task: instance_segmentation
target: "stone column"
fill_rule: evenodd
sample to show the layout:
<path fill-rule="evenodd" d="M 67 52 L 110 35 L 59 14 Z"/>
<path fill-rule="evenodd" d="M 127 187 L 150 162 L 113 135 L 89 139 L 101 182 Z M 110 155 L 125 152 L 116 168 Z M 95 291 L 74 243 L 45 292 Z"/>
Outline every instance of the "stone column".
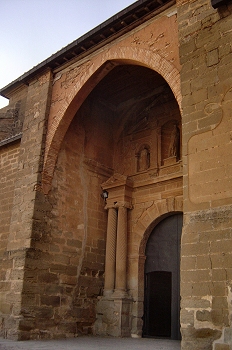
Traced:
<path fill-rule="evenodd" d="M 126 279 L 127 267 L 127 214 L 127 210 L 126 206 L 119 206 L 118 211 L 118 217 L 117 234 L 116 257 L 116 268 L 115 291 L 115 295 L 122 297 L 127 295 L 126 292 L 126 285 L 127 277 Z"/>
<path fill-rule="evenodd" d="M 105 269 L 105 275 L 104 296 L 106 296 L 111 295 L 114 289 L 115 279 L 115 266 L 116 244 L 117 222 L 117 209 L 112 207 L 108 209 L 108 216 L 107 233 L 106 248 Z"/>
<path fill-rule="evenodd" d="M 132 209 L 131 200 L 132 198 L 133 184 L 126 176 L 116 173 L 102 185 L 102 190 L 107 190 L 108 194 L 106 209 L 108 210 L 107 236 L 106 241 L 105 279 L 104 294 L 102 298 L 99 298 L 96 308 L 96 320 L 94 326 L 94 333 L 100 335 L 108 335 L 120 337 L 131 335 L 131 320 L 132 298 L 128 295 L 126 290 L 127 286 L 127 210 Z"/>
<path fill-rule="evenodd" d="M 160 126 L 158 129 L 157 127 L 157 166 L 159 169 L 162 164 L 162 143 L 161 141 L 162 131 Z"/>

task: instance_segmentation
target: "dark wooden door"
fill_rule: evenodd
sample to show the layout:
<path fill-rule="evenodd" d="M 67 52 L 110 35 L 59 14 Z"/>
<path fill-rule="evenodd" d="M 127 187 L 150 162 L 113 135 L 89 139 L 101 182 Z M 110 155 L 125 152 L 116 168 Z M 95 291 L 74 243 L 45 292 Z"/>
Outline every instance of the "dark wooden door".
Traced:
<path fill-rule="evenodd" d="M 166 218 L 158 224 L 152 232 L 147 243 L 146 252 L 145 275 L 145 289 L 144 312 L 144 322 L 143 335 L 150 337 L 165 337 L 173 339 L 180 339 L 180 275 L 180 243 L 182 227 L 182 214 L 177 214 Z"/>

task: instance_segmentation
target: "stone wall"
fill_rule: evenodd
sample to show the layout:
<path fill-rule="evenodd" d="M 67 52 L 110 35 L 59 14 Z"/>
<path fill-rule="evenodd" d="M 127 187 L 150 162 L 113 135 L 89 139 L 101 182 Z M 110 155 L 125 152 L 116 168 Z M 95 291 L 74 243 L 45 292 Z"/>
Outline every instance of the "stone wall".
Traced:
<path fill-rule="evenodd" d="M 10 104 L 0 110 L 0 141 L 11 137 L 21 133 L 22 131 L 24 117 L 25 109 L 26 97 L 27 91 L 27 87 L 23 87 L 25 88 L 20 89 L 14 93 L 14 97 L 10 100 Z"/>
<path fill-rule="evenodd" d="M 1 193 L 0 200 L 0 210 L 1 214 L 0 229 L 0 239 L 1 243 L 0 248 L 0 259 L 1 273 L 0 282 L 1 286 L 0 291 L 0 335 L 5 337 L 4 322 L 4 317 L 10 314 L 10 308 L 6 301 L 6 291 L 10 292 L 9 291 L 9 286 L 10 270 L 12 266 L 11 262 L 8 261 L 7 250 L 7 246 L 9 235 L 11 215 L 12 205 L 13 207 L 15 177 L 16 179 L 18 168 L 18 158 L 20 142 L 19 141 L 9 144 L 5 145 L 0 148 L 0 165 L 1 169 L 0 192 Z"/>
<path fill-rule="evenodd" d="M 51 191 L 47 199 L 51 205 L 51 213 L 48 218 L 49 234 L 49 244 L 44 248 L 49 256 L 50 263 L 49 270 L 54 277 L 47 287 L 45 293 L 49 295 L 50 300 L 44 295 L 48 307 L 52 307 L 51 323 L 53 318 L 56 327 L 51 327 L 49 321 L 44 321 L 44 325 L 51 337 L 61 336 L 65 337 L 91 333 L 96 314 L 95 307 L 98 296 L 102 295 L 104 269 L 106 213 L 104 209 L 104 201 L 101 197 L 101 184 L 108 176 L 107 170 L 100 167 L 100 163 L 95 162 L 86 157 L 85 142 L 85 132 L 76 117 L 70 126 L 62 145 L 57 163 Z M 52 299 L 60 301 L 53 305 Z M 47 279 L 42 282 L 47 285 Z M 95 144 L 94 151 L 99 145 Z"/>
<path fill-rule="evenodd" d="M 41 185 L 40 173 L 42 168 L 43 159 L 44 137 L 46 129 L 47 105 L 49 100 L 50 76 L 50 72 L 45 72 L 40 76 L 33 80 L 29 84 L 24 116 L 23 131 L 18 157 L 18 167 L 14 185 L 14 194 L 7 247 L 6 261 L 8 268 L 6 279 L 7 281 L 5 292 L 5 308 L 10 311 L 5 315 L 3 315 L 2 326 L 2 331 L 6 337 L 20 339 L 27 338 L 27 331 L 33 327 L 34 316 L 30 319 L 30 305 L 35 303 L 36 295 L 35 293 L 36 287 L 33 283 L 33 278 L 35 278 L 36 264 L 36 260 L 40 252 L 34 250 L 33 244 L 41 234 L 43 224 L 43 214 L 46 210 L 46 203 L 40 191 Z M 35 307 L 35 316 L 37 316 Z M 39 263 L 41 267 L 41 261 Z"/>
<path fill-rule="evenodd" d="M 232 256 L 230 247 L 232 242 L 231 237 L 231 139 L 230 135 L 231 125 L 232 96 L 231 92 L 232 80 L 230 72 L 232 68 L 231 57 L 231 38 L 232 9 L 231 5 L 221 7 L 217 10 L 213 9 L 210 1 L 184 1 L 178 0 L 178 14 L 180 49 L 180 57 L 182 66 L 181 79 L 183 100 L 182 104 L 183 116 L 183 153 L 184 175 L 184 211 L 185 215 L 182 244 L 181 275 L 181 286 L 182 308 L 181 314 L 182 334 L 182 349 L 229 349 L 231 345 L 231 296 L 232 278 L 231 274 Z"/>

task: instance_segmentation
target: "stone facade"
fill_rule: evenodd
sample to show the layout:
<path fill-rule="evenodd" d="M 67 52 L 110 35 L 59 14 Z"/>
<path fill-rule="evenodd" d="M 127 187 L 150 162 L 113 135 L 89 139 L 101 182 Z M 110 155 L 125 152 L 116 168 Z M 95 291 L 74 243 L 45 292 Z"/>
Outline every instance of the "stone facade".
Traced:
<path fill-rule="evenodd" d="M 181 293 L 182 301 L 182 309 L 181 313 L 182 325 L 183 349 L 211 349 L 214 342 L 214 349 L 229 349 L 231 345 L 231 234 L 231 193 L 230 155 L 231 142 L 230 137 L 231 125 L 231 90 L 232 82 L 230 72 L 232 67 L 231 62 L 231 5 L 221 7 L 215 12 L 207 1 L 188 2 L 179 0 L 178 5 L 180 50 L 182 91 L 183 161 L 186 165 L 184 169 L 184 203 L 185 223 L 183 231 L 181 269 L 182 273 Z"/>
<path fill-rule="evenodd" d="M 85 334 L 141 337 L 144 333 L 144 315 L 146 311 L 146 274 L 144 268 L 149 237 L 164 219 L 183 212 L 184 220 L 180 251 L 180 280 L 182 349 L 230 349 L 232 345 L 231 336 L 232 241 L 231 224 L 231 125 L 232 84 L 231 41 L 232 5 L 230 1 L 215 10 L 209 0 L 189 0 L 165 1 L 159 8 L 157 0 L 144 5 L 142 0 L 128 9 L 128 16 L 139 19 L 120 31 L 112 21 L 111 32 L 115 34 L 107 39 L 103 34 L 103 26 L 93 33 L 105 38 L 101 43 L 67 59 L 61 65 L 57 57 L 56 68 L 42 64 L 0 92 L 10 98 L 9 106 L 0 111 L 1 198 L 0 203 L 1 222 L 0 227 L 1 245 L 0 334 L 6 338 L 31 339 L 69 337 Z"/>

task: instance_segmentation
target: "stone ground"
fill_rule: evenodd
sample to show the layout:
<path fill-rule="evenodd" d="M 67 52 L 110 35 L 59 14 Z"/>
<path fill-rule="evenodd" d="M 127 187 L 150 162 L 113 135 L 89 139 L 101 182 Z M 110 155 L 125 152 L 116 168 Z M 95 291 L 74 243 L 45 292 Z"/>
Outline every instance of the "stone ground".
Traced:
<path fill-rule="evenodd" d="M 38 350 L 83 350 L 81 349 L 90 350 L 101 350 L 112 349 L 141 350 L 143 349 L 148 350 L 180 350 L 180 341 L 153 339 L 141 338 L 137 339 L 129 338 L 107 338 L 95 337 L 81 337 L 72 339 L 60 340 L 34 341 L 13 341 L 0 338 L 0 350 L 25 350 L 29 349 Z"/>

